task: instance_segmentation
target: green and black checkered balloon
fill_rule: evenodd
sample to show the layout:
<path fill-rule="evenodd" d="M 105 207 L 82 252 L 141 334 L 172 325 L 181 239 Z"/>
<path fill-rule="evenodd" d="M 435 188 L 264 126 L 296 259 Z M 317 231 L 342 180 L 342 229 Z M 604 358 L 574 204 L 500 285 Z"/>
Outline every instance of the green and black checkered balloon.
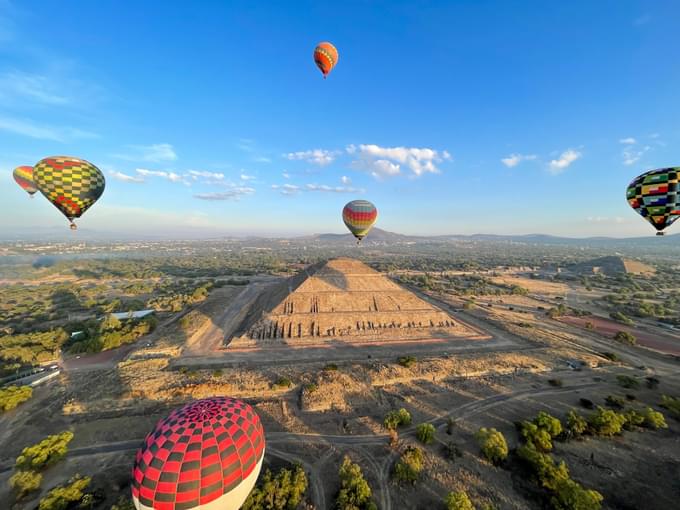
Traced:
<path fill-rule="evenodd" d="M 79 217 L 97 201 L 105 189 L 105 178 L 101 171 L 90 162 L 74 157 L 57 156 L 45 158 L 34 166 L 33 177 L 36 185 L 42 194 L 70 220 Z"/>

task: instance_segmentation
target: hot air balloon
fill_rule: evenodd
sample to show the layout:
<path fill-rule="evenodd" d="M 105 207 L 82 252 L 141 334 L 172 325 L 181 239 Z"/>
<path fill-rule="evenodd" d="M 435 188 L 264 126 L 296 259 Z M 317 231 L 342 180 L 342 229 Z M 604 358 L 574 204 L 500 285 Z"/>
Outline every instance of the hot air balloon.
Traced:
<path fill-rule="evenodd" d="M 371 202 L 364 200 L 354 200 L 345 205 L 343 212 L 343 221 L 352 234 L 357 238 L 357 245 L 367 235 L 377 218 L 377 210 Z"/>
<path fill-rule="evenodd" d="M 316 47 L 314 51 L 314 60 L 317 66 L 321 70 L 324 80 L 338 62 L 338 53 L 336 48 L 329 42 L 321 42 Z"/>
<path fill-rule="evenodd" d="M 105 186 L 105 178 L 101 171 L 90 162 L 74 157 L 56 156 L 43 159 L 34 166 L 33 175 L 37 187 L 48 200 L 67 217 L 70 222 L 70 228 L 74 230 L 78 228 L 72 220 L 78 218 L 94 204 L 103 193 Z"/>
<path fill-rule="evenodd" d="M 254 486 L 262 466 L 265 448 L 264 431 L 258 416 L 249 405 L 241 401 L 225 397 L 215 397 L 195 401 L 171 412 L 169 416 L 159 421 L 154 430 L 148 434 L 141 447 L 137 452 L 132 475 L 132 495 L 136 510 L 189 510 L 193 509 L 236 510 L 240 508 Z"/>
<path fill-rule="evenodd" d="M 664 235 L 663 230 L 669 226 L 680 217 L 680 196 L 678 186 L 678 179 L 680 175 L 680 167 L 669 167 L 649 171 L 634 179 L 628 186 L 626 195 L 629 205 L 657 229 L 657 235 Z"/>
<path fill-rule="evenodd" d="M 25 191 L 33 198 L 33 196 L 38 190 L 35 184 L 33 177 L 33 167 L 29 166 L 20 166 L 14 169 L 13 174 L 14 179 L 21 188 Z"/>

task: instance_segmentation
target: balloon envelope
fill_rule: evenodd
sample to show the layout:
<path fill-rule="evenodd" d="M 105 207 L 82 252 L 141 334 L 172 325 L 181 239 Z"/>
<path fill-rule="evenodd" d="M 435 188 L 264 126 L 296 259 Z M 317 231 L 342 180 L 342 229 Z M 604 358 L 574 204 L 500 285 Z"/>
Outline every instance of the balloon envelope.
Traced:
<path fill-rule="evenodd" d="M 167 417 L 158 422 L 154 430 L 148 434 L 137 454 L 133 470 L 132 491 L 134 505 L 139 510 L 190 510 L 195 508 L 205 510 L 239 510 L 255 484 L 263 462 L 265 447 L 264 431 L 258 416 L 249 405 L 241 401 L 225 397 L 214 397 L 196 401 L 175 410 Z"/>
<path fill-rule="evenodd" d="M 20 187 L 26 191 L 31 196 L 38 191 L 33 178 L 33 167 L 29 166 L 20 166 L 14 169 L 13 174 L 14 179 Z"/>
<path fill-rule="evenodd" d="M 680 217 L 680 196 L 678 188 L 678 179 L 680 175 L 680 167 L 668 167 L 649 171 L 635 178 L 628 186 L 626 195 L 629 205 L 656 228 L 660 232 L 669 226 Z"/>
<path fill-rule="evenodd" d="M 46 198 L 61 212 L 70 220 L 79 217 L 93 205 L 102 194 L 105 188 L 105 178 L 101 171 L 90 162 L 78 158 L 62 156 L 56 156 L 43 159 L 35 165 L 33 175 L 37 187 Z"/>
<path fill-rule="evenodd" d="M 339 56 L 336 48 L 330 42 L 321 42 L 316 47 L 314 51 L 314 60 L 317 66 L 321 71 L 324 77 L 325 78 L 337 64 Z"/>
<path fill-rule="evenodd" d="M 345 224 L 352 234 L 360 241 L 367 235 L 377 218 L 377 210 L 373 204 L 366 200 L 354 200 L 345 205 L 342 216 Z"/>

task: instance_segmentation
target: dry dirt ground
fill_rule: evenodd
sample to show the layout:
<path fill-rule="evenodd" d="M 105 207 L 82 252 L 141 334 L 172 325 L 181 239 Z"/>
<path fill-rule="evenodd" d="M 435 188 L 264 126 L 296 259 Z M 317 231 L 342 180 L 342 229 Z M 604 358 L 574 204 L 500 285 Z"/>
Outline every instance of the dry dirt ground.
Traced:
<path fill-rule="evenodd" d="M 450 490 L 466 490 L 478 507 L 488 502 L 498 509 L 543 508 L 543 494 L 512 458 L 499 468 L 482 459 L 473 434 L 481 427 L 495 427 L 505 434 L 511 449 L 518 443 L 514 422 L 534 416 L 541 409 L 561 418 L 584 397 L 602 406 L 607 395 L 635 394 L 630 407 L 652 406 L 657 409 L 662 394 L 680 396 L 680 362 L 643 349 L 618 345 L 600 335 L 589 336 L 572 326 L 548 319 L 542 314 L 496 306 L 475 308 L 458 315 L 469 324 L 509 343 L 498 352 L 472 349 L 446 354 L 438 350 L 418 352 L 416 364 L 407 368 L 396 363 L 396 353 L 377 358 L 345 359 L 343 349 L 331 350 L 325 359 L 310 359 L 305 363 L 242 358 L 238 364 L 214 363 L 208 369 L 175 363 L 187 347 L 187 339 L 204 330 L 208 321 L 224 329 L 224 312 L 243 290 L 217 292 L 189 315 L 183 326 L 177 321 L 162 328 L 150 347 L 139 347 L 129 358 L 110 367 L 64 372 L 58 380 L 37 390 L 33 399 L 14 411 L 0 415 L 0 508 L 10 508 L 13 497 L 7 485 L 13 461 L 23 448 L 65 429 L 75 433 L 67 459 L 47 470 L 40 492 L 15 507 L 20 510 L 36 508 L 38 498 L 76 472 L 93 476 L 93 486 L 103 498 L 96 508 L 108 510 L 119 494 L 129 494 L 129 475 L 136 447 L 157 421 L 175 407 L 193 399 L 221 394 L 242 398 L 253 405 L 264 423 L 267 441 L 266 463 L 277 468 L 289 462 L 301 462 L 309 476 L 308 500 L 319 510 L 331 508 L 338 489 L 337 470 L 345 453 L 361 464 L 380 509 L 443 509 L 442 500 Z M 566 461 L 575 480 L 604 494 L 604 509 L 669 509 L 680 499 L 680 423 L 668 417 L 669 430 L 630 432 L 610 440 L 591 439 L 556 444 L 554 455 Z M 398 453 L 409 444 L 416 444 L 415 426 L 426 421 L 436 426 L 436 442 L 423 448 L 426 453 L 426 469 L 416 486 L 399 486 L 390 479 Z M 411 413 L 414 424 L 400 431 L 398 447 L 391 448 L 381 422 L 390 410 L 404 407 Z M 662 380 L 658 389 L 623 390 L 614 377 L 621 372 L 641 379 L 653 372 Z M 455 310 L 463 304 L 454 297 L 420 294 L 424 298 Z M 462 454 L 452 461 L 445 458 L 443 445 L 451 440 Z M 619 354 L 624 363 L 611 363 L 597 354 L 606 348 Z M 583 362 L 583 370 L 567 370 L 565 360 Z M 515 301 L 516 306 L 535 307 L 532 301 Z M 562 387 L 550 385 L 548 379 L 561 379 Z M 291 386 L 278 384 L 286 378 Z"/>

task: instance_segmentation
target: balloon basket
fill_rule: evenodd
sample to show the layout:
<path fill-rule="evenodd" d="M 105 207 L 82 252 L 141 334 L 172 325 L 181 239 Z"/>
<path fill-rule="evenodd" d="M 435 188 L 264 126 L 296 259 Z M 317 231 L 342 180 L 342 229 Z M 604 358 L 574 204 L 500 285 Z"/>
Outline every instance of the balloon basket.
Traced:
<path fill-rule="evenodd" d="M 663 232 L 658 232 L 657 231 L 656 236 L 663 236 L 666 234 Z"/>
<path fill-rule="evenodd" d="M 70 223 L 70 224 L 69 228 L 73 231 L 77 230 L 78 227 L 77 226 L 75 223 Z"/>

